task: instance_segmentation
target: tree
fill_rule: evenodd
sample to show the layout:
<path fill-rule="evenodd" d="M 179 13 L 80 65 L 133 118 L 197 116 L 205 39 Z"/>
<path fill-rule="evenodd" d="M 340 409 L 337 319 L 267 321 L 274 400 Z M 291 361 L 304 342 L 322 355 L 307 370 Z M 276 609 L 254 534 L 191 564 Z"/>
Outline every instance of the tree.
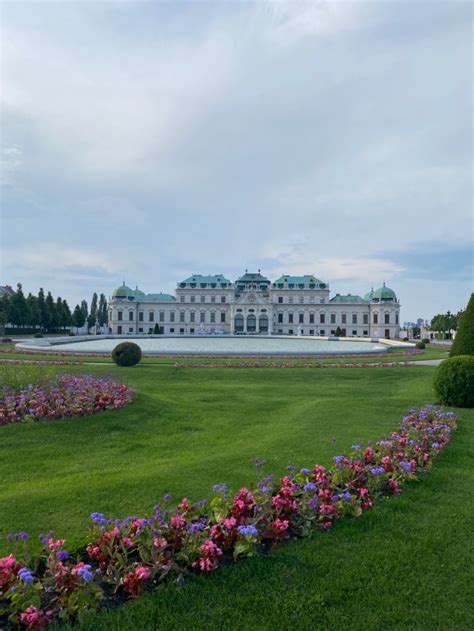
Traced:
<path fill-rule="evenodd" d="M 9 304 L 8 320 L 15 326 L 23 326 L 29 323 L 30 317 L 28 306 L 22 290 L 22 286 L 19 282 L 17 285 L 17 290 L 14 295 L 11 296 Z"/>
<path fill-rule="evenodd" d="M 64 322 L 65 316 L 63 308 L 63 305 L 62 298 L 58 296 L 56 300 L 55 307 L 56 326 L 60 329 L 63 329 L 65 325 Z"/>
<path fill-rule="evenodd" d="M 50 291 L 48 291 L 45 301 L 47 311 L 49 318 L 49 326 L 47 330 L 52 331 L 56 329 L 58 325 L 58 321 L 55 304 L 52 295 Z"/>
<path fill-rule="evenodd" d="M 88 316 L 88 304 L 86 300 L 82 300 L 80 306 L 81 310 L 83 313 L 85 320 L 87 320 Z"/>
<path fill-rule="evenodd" d="M 4 335 L 5 331 L 5 327 L 8 322 L 9 303 L 9 299 L 8 294 L 4 293 L 0 300 L 0 335 Z"/>
<path fill-rule="evenodd" d="M 72 321 L 73 325 L 76 327 L 76 331 L 77 333 L 77 329 L 81 328 L 84 326 L 86 319 L 84 315 L 84 311 L 82 307 L 77 304 L 73 312 L 72 317 Z"/>
<path fill-rule="evenodd" d="M 474 293 L 472 293 L 470 299 L 461 319 L 459 327 L 450 352 L 450 356 L 465 355 L 474 355 Z"/>
<path fill-rule="evenodd" d="M 91 328 L 95 325 L 97 319 L 98 301 L 98 297 L 96 292 L 94 292 L 91 303 L 89 317 L 88 315 L 87 321 L 88 319 L 88 327 Z"/>
<path fill-rule="evenodd" d="M 40 314 L 40 325 L 43 330 L 47 330 L 50 328 L 51 320 L 51 315 L 46 304 L 44 291 L 41 287 L 38 294 L 38 298 L 37 302 Z"/>
<path fill-rule="evenodd" d="M 72 317 L 70 309 L 66 300 L 62 301 L 63 323 L 63 327 L 70 327 L 72 324 Z"/>
<path fill-rule="evenodd" d="M 38 304 L 38 298 L 29 293 L 26 299 L 29 311 L 29 323 L 32 328 L 35 328 L 42 323 L 40 321 L 41 316 Z"/>
<path fill-rule="evenodd" d="M 339 337 L 342 336 L 342 329 L 338 326 L 335 331 L 335 335 Z"/>
<path fill-rule="evenodd" d="M 100 326 L 102 326 L 106 325 L 108 321 L 107 306 L 107 301 L 105 296 L 102 292 L 100 295 L 99 301 L 98 312 L 98 321 Z"/>

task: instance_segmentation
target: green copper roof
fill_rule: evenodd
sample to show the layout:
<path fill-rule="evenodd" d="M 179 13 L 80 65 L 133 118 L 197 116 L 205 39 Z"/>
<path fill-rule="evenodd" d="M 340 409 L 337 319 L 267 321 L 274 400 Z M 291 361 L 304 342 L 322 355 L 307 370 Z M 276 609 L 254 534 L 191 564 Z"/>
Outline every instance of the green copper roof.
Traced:
<path fill-rule="evenodd" d="M 373 297 L 374 292 L 373 287 L 370 292 L 366 293 L 364 296 L 364 300 L 369 301 L 371 301 Z"/>
<path fill-rule="evenodd" d="M 135 290 L 133 290 L 133 296 L 138 299 L 140 298 L 144 298 L 146 295 L 144 292 L 138 289 L 138 287 L 137 285 Z"/>
<path fill-rule="evenodd" d="M 236 282 L 241 283 L 270 283 L 270 280 L 262 275 L 259 270 L 257 273 L 249 273 L 246 271 L 244 275 L 238 278 Z"/>
<path fill-rule="evenodd" d="M 310 285 L 316 285 L 326 287 L 326 283 L 317 278 L 312 275 L 295 276 L 287 275 L 283 275 L 274 282 L 274 286 L 280 284 L 288 285 L 292 284 L 296 286 L 302 285 L 306 287 Z"/>
<path fill-rule="evenodd" d="M 124 281 L 122 286 L 114 290 L 112 297 L 117 298 L 126 298 L 135 296 L 133 291 L 130 287 L 126 286 Z"/>
<path fill-rule="evenodd" d="M 330 299 L 330 303 L 342 304 L 346 304 L 350 303 L 351 304 L 359 303 L 366 304 L 367 300 L 358 295 L 353 295 L 349 294 L 345 295 L 337 294 L 332 298 Z"/>
<path fill-rule="evenodd" d="M 373 294 L 372 299 L 385 300 L 396 300 L 396 295 L 394 291 L 386 286 L 384 282 L 383 287 L 382 287 L 373 292 Z"/>
<path fill-rule="evenodd" d="M 180 285 L 192 283 L 200 284 L 212 284 L 217 283 L 221 284 L 223 283 L 230 284 L 230 281 L 221 274 L 211 275 L 207 275 L 195 274 L 178 283 Z"/>
<path fill-rule="evenodd" d="M 175 298 L 172 295 L 164 293 L 150 293 L 145 296 L 145 300 L 147 301 L 166 302 L 175 302 Z"/>

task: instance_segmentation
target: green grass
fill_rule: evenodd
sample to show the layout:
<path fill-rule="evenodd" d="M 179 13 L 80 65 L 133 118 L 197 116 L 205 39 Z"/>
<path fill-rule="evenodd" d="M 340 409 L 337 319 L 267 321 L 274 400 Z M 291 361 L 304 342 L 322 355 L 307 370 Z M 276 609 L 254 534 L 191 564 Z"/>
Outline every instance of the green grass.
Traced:
<path fill-rule="evenodd" d="M 336 370 L 274 369 L 184 369 L 143 363 L 131 369 L 87 365 L 88 372 L 118 374 L 138 390 L 136 402 L 126 409 L 81 419 L 13 425 L 0 428 L 0 521 L 2 532 L 24 529 L 35 535 L 54 527 L 56 534 L 67 538 L 70 550 L 84 544 L 89 512 L 98 511 L 118 516 L 147 512 L 166 491 L 196 500 L 206 496 L 215 482 L 225 482 L 235 488 L 256 478 L 251 460 L 255 455 L 269 460 L 269 469 L 281 474 L 288 463 L 303 467 L 319 462 L 328 464 L 334 454 L 346 451 L 355 440 L 376 438 L 395 427 L 408 407 L 434 401 L 432 382 L 434 369 L 427 367 Z M 248 560 L 205 578 L 194 579 L 182 590 L 169 588 L 111 612 L 99 614 L 83 624 L 82 629 L 348 629 L 473 629 L 474 619 L 468 600 L 472 582 L 472 544 L 474 411 L 464 411 L 454 442 L 420 484 L 411 484 L 403 496 L 384 501 L 360 519 L 338 524 L 334 530 L 284 547 L 268 557 Z M 7 552 L 8 544 L 1 540 L 0 551 Z"/>

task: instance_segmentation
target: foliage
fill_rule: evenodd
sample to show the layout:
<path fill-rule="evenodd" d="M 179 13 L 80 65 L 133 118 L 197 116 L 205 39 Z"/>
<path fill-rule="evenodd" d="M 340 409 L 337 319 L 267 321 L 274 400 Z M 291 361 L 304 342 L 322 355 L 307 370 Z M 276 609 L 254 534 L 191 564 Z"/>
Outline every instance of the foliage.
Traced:
<path fill-rule="evenodd" d="M 112 360 L 119 366 L 132 366 L 137 364 L 141 360 L 142 354 L 141 348 L 136 344 L 132 342 L 122 342 L 115 347 L 112 352 Z"/>
<path fill-rule="evenodd" d="M 422 338 L 421 341 L 423 343 L 426 345 L 430 343 L 430 339 L 428 338 Z"/>
<path fill-rule="evenodd" d="M 88 326 L 90 328 L 92 328 L 96 323 L 97 318 L 98 314 L 98 296 L 96 292 L 94 292 L 92 298 L 90 308 L 90 312 L 87 318 Z"/>
<path fill-rule="evenodd" d="M 132 392 L 126 385 L 118 383 L 110 378 L 96 378 L 89 375 L 82 375 L 78 376 L 67 374 L 57 376 L 56 380 L 45 385 L 30 383 L 22 389 L 4 388 L 0 396 L 0 425 L 27 420 L 54 419 L 72 416 L 84 416 L 104 411 L 108 409 L 119 409 L 132 401 Z"/>
<path fill-rule="evenodd" d="M 22 366 L 15 366 L 3 365 L 0 372 L 0 401 L 8 389 L 18 391 L 24 389 L 29 389 L 32 383 L 39 387 L 44 386 L 54 378 L 54 372 L 41 366 L 28 365 Z"/>
<path fill-rule="evenodd" d="M 450 352 L 450 356 L 469 355 L 474 355 L 474 293 L 472 293 L 468 304 L 462 318 Z"/>
<path fill-rule="evenodd" d="M 421 350 L 425 349 L 426 345 L 424 341 L 418 341 L 416 344 L 416 348 Z"/>
<path fill-rule="evenodd" d="M 334 466 L 328 469 L 320 465 L 298 471 L 293 466 L 279 482 L 261 472 L 253 491 L 243 487 L 233 496 L 225 485 L 215 484 L 213 498 L 192 504 L 185 498 L 172 510 L 168 505 L 169 497 L 165 497 L 165 506 L 157 504 L 151 517 L 128 517 L 123 520 L 109 520 L 101 513 L 92 513 L 93 531 L 85 552 L 74 558 L 65 548 L 65 540 L 53 538 L 52 532 L 42 538 L 44 547 L 40 555 L 33 554 L 28 545 L 28 533 L 19 532 L 9 538 L 17 550 L 0 560 L 0 599 L 11 623 L 36 624 L 34 628 L 45 626 L 57 617 L 64 621 L 78 617 L 83 612 L 97 607 L 105 594 L 111 590 L 123 598 L 137 598 L 146 589 L 156 589 L 166 580 L 183 580 L 183 576 L 212 572 L 225 563 L 274 548 L 282 542 L 330 529 L 341 518 L 358 517 L 380 498 L 399 494 L 406 481 L 417 479 L 422 472 L 429 469 L 433 461 L 449 442 L 456 423 L 455 414 L 431 407 L 417 411 L 413 409 L 403 418 L 399 430 L 365 448 L 358 444 L 353 445 L 349 454 L 334 456 Z M 265 463 L 255 462 L 259 470 Z"/>
<path fill-rule="evenodd" d="M 460 407 L 474 407 L 474 357 L 470 355 L 459 355 L 448 359 L 442 362 L 438 367 L 435 377 L 434 386 L 439 398 L 440 402 L 449 405 L 454 405 Z"/>
<path fill-rule="evenodd" d="M 335 335 L 338 337 L 342 336 L 342 329 L 338 326 L 335 331 Z"/>
<path fill-rule="evenodd" d="M 72 315 L 72 322 L 73 324 L 76 328 L 80 328 L 84 326 L 86 319 L 83 309 L 78 305 L 76 305 Z"/>

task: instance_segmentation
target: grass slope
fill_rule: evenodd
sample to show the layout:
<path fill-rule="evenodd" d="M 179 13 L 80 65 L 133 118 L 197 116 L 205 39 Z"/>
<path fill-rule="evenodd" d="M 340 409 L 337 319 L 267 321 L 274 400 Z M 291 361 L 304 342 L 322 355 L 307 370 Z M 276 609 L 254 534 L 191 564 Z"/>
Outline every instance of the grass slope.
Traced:
<path fill-rule="evenodd" d="M 146 511 L 168 490 L 177 498 L 185 494 L 194 500 L 205 496 L 215 482 L 228 482 L 234 489 L 256 478 L 250 459 L 255 456 L 269 459 L 269 469 L 281 474 L 288 462 L 300 466 L 330 462 L 332 456 L 347 449 L 355 440 L 375 438 L 394 428 L 407 408 L 433 401 L 432 381 L 434 369 L 427 367 L 340 370 L 272 369 L 179 369 L 143 364 L 131 369 L 106 368 L 138 388 L 136 404 L 122 410 L 86 418 L 0 427 L 0 523 L 3 532 L 24 529 L 35 535 L 52 527 L 68 540 L 69 549 L 82 545 L 90 511 L 99 511 L 119 516 Z M 472 536 L 474 415 L 472 411 L 462 411 L 462 422 L 453 442 L 431 473 L 400 497 L 385 501 L 359 519 L 338 524 L 334 530 L 284 547 L 268 557 L 248 560 L 210 576 L 190 581 L 184 590 L 167 589 L 112 612 L 105 612 L 82 623 L 83 630 L 176 629 L 472 629 L 474 620 L 468 598 L 472 591 Z M 87 366 L 89 372 L 105 373 L 104 366 Z M 0 552 L 9 548 L 2 539 Z"/>

